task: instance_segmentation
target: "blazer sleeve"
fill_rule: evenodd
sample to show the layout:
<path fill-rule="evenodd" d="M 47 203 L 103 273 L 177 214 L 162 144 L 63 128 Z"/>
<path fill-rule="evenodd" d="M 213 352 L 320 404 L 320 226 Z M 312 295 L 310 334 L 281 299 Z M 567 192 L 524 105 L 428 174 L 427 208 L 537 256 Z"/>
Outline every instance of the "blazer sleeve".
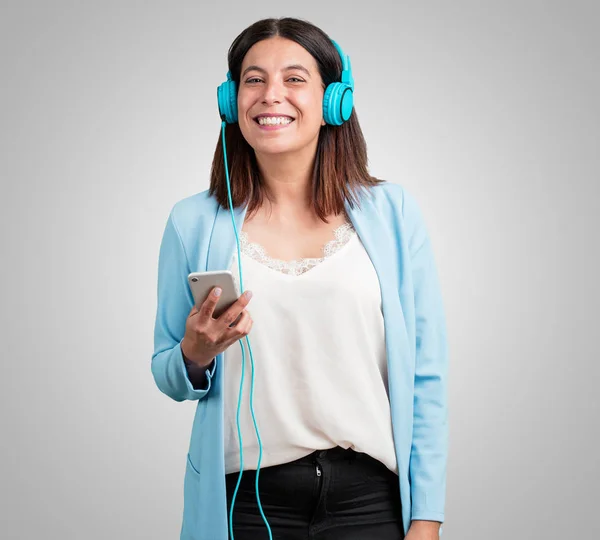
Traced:
<path fill-rule="evenodd" d="M 190 269 L 185 249 L 175 222 L 173 209 L 170 213 L 165 227 L 159 251 L 156 318 L 154 329 L 154 350 L 151 363 L 151 369 L 156 385 L 162 392 L 176 401 L 204 399 L 209 393 L 211 388 L 211 380 L 214 376 L 217 365 L 215 361 L 206 371 L 206 378 L 199 378 L 197 373 L 190 373 L 186 367 L 180 344 L 185 334 L 186 321 L 193 305 L 193 297 L 187 279 Z M 198 385 L 198 379 L 204 384 L 198 388 L 194 387 L 194 382 Z"/>
<path fill-rule="evenodd" d="M 448 438 L 448 419 L 447 396 L 448 361 L 447 330 L 442 295 L 431 242 L 421 210 L 414 196 L 405 191 L 403 199 L 403 211 L 408 237 L 412 279 L 414 293 L 416 349 L 414 391 L 413 432 L 409 469 L 411 488 L 411 519 L 444 522 Z"/>

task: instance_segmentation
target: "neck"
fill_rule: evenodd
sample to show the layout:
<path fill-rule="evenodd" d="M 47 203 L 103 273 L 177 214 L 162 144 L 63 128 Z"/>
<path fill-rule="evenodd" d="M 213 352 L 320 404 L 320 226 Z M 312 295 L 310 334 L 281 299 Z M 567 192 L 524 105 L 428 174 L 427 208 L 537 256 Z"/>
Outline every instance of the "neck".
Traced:
<path fill-rule="evenodd" d="M 270 155 L 256 154 L 257 163 L 261 176 L 261 180 L 268 193 L 271 200 L 271 207 L 274 213 L 291 215 L 305 214 L 312 211 L 312 180 L 315 157 L 314 150 L 310 155 L 268 154 Z"/>

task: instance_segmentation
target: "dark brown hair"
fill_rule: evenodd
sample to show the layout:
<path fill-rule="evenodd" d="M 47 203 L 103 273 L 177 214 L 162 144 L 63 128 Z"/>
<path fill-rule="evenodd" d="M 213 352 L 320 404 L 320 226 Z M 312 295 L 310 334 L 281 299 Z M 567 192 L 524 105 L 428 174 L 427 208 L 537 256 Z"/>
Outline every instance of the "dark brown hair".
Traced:
<path fill-rule="evenodd" d="M 384 182 L 369 175 L 366 143 L 354 108 L 350 118 L 340 126 L 328 125 L 322 126 L 319 134 L 312 180 L 312 198 L 316 214 L 325 222 L 329 214 L 339 214 L 344 211 L 344 203 L 347 199 L 351 207 L 360 202 L 355 196 L 356 190 Z M 245 29 L 235 39 L 228 50 L 228 67 L 237 89 L 239 87 L 242 62 L 249 49 L 257 42 L 277 36 L 294 41 L 307 50 L 315 59 L 325 87 L 331 82 L 340 81 L 342 69 L 342 62 L 337 50 L 326 33 L 311 23 L 300 19 L 287 17 L 262 19 Z M 245 139 L 237 123 L 225 125 L 226 150 L 231 187 L 231 196 L 234 209 L 247 203 L 249 216 L 261 207 L 265 200 L 272 200 L 261 180 L 254 150 Z M 229 208 L 222 139 L 220 132 L 212 163 L 209 194 L 215 195 L 218 202 L 223 208 Z"/>

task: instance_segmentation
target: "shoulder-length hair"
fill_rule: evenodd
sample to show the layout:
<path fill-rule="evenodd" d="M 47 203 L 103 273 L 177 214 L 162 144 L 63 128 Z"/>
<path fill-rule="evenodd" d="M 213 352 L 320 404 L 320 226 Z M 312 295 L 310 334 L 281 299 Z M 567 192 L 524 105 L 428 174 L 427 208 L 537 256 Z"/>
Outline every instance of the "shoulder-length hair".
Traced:
<path fill-rule="evenodd" d="M 353 209 L 355 204 L 360 204 L 355 191 L 384 182 L 369 174 L 366 143 L 354 108 L 349 119 L 340 126 L 326 124 L 320 130 L 312 176 L 312 198 L 315 212 L 321 220 L 327 223 L 326 217 L 332 213 L 336 215 L 343 212 L 346 199 Z M 326 33 L 314 25 L 301 19 L 287 17 L 262 19 L 254 23 L 239 34 L 232 43 L 228 52 L 228 69 L 239 90 L 242 61 L 249 49 L 257 42 L 278 36 L 294 41 L 307 50 L 315 59 L 325 88 L 329 83 L 341 80 L 342 62 L 337 50 Z M 265 200 L 273 201 L 261 180 L 254 150 L 245 139 L 237 123 L 225 125 L 225 134 L 232 203 L 234 208 L 247 204 L 250 216 L 261 207 Z M 223 208 L 229 208 L 222 140 L 220 133 L 214 155 L 211 170 L 209 194 L 214 196 Z"/>

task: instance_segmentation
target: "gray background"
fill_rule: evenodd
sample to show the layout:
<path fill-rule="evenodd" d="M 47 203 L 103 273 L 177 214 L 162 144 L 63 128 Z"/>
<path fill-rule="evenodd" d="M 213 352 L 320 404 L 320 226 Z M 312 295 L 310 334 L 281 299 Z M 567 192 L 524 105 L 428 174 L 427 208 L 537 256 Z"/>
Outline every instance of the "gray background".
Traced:
<path fill-rule="evenodd" d="M 151 375 L 158 249 L 169 210 L 177 200 L 207 188 L 210 163 L 220 131 L 215 89 L 226 77 L 226 49 L 242 28 L 265 16 L 299 16 L 320 25 L 351 56 L 356 83 L 355 106 L 368 143 L 372 174 L 410 188 L 421 204 L 431 232 L 447 309 L 450 344 L 450 447 L 444 540 L 557 539 L 597 538 L 599 404 L 597 322 L 599 259 L 599 12 L 596 2 L 358 2 L 351 10 L 347 2 L 261 2 L 257 9 L 242 1 L 208 5 L 204 2 L 3 2 L 0 14 L 2 316 L 2 436 L 0 440 L 1 537 L 8 539 L 174 539 L 179 537 L 185 460 L 196 402 L 177 403 L 158 392 Z"/>

